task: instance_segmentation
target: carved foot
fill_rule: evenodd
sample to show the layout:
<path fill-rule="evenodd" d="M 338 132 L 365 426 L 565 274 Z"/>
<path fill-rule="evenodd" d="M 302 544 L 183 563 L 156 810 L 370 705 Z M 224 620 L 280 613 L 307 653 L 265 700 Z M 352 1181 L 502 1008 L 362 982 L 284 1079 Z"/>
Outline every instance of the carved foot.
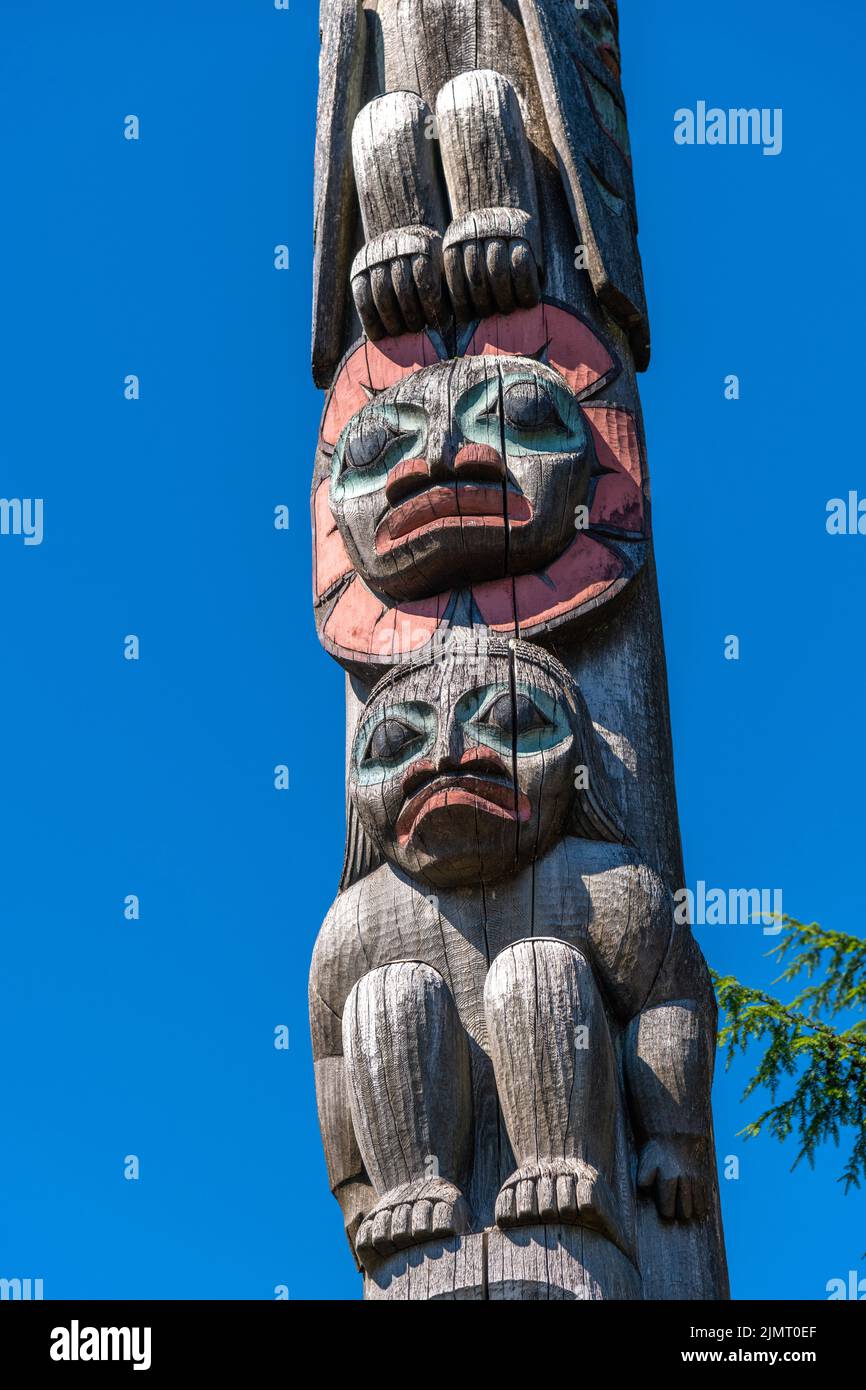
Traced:
<path fill-rule="evenodd" d="M 359 1227 L 356 1242 L 357 1254 L 365 1265 L 410 1245 L 464 1233 L 470 1225 L 469 1207 L 460 1190 L 453 1184 L 442 1178 L 425 1178 L 403 1184 L 387 1193 L 373 1207 Z"/>
<path fill-rule="evenodd" d="M 387 232 L 366 243 L 356 257 L 351 270 L 352 291 L 364 331 L 370 339 L 376 341 L 386 336 L 398 336 L 407 332 L 420 332 L 427 325 L 440 330 L 451 315 L 444 305 L 442 239 L 439 232 L 429 227 L 414 225 Z"/>
<path fill-rule="evenodd" d="M 446 278 L 457 318 L 462 322 L 496 313 L 508 314 L 518 308 L 533 308 L 541 298 L 539 257 L 536 250 L 537 234 L 530 215 L 517 208 L 496 207 L 468 213 L 452 222 L 444 238 L 443 251 Z"/>
<path fill-rule="evenodd" d="M 556 1223 L 585 1225 L 596 1229 L 626 1250 L 616 1213 L 616 1203 L 607 1181 L 594 1167 L 579 1159 L 558 1158 L 545 1161 L 524 1164 L 509 1177 L 501 1189 L 496 1204 L 496 1222 L 502 1228 L 519 1226 Z"/>

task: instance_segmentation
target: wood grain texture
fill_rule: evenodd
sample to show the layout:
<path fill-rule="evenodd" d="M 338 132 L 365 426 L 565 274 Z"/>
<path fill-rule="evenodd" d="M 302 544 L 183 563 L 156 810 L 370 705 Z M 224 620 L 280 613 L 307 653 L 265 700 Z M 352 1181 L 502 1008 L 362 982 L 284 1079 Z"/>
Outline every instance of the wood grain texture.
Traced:
<path fill-rule="evenodd" d="M 352 987 L 343 1014 L 343 1046 L 352 1125 L 377 1197 L 360 1228 L 355 1246 L 368 1268 L 378 1257 L 426 1239 L 463 1233 L 471 1219 L 462 1190 L 468 1178 L 471 1123 L 471 1096 L 468 1046 L 451 995 L 441 975 L 422 961 L 397 961 L 368 972 Z"/>
<path fill-rule="evenodd" d="M 632 1301 L 641 1299 L 641 1283 L 639 1273 L 629 1259 L 603 1236 L 584 1227 L 548 1224 L 505 1231 L 494 1229 L 488 1234 L 486 1291 L 489 1301 Z"/>
<path fill-rule="evenodd" d="M 315 384 L 323 387 L 329 384 L 333 370 L 343 351 L 347 286 L 345 271 L 350 258 L 354 234 L 355 195 L 351 155 L 351 131 L 362 100 L 366 53 L 366 28 L 362 0 L 321 0 L 321 25 L 322 45 L 320 58 L 316 156 L 314 178 L 314 238 L 312 367 Z"/>
<path fill-rule="evenodd" d="M 616 112 L 619 104 L 606 76 L 594 77 L 586 67 L 588 55 L 572 16 L 563 14 L 568 0 L 520 0 L 521 13 L 535 62 L 535 73 L 574 223 L 586 249 L 590 276 L 597 299 L 627 331 L 637 369 L 645 369 L 649 361 L 649 330 L 641 266 L 636 243 L 637 226 L 629 159 L 602 120 L 603 111 Z"/>
<path fill-rule="evenodd" d="M 636 1300 L 641 1298 L 640 1276 L 632 1263 L 602 1236 L 586 1228 L 545 1224 L 504 1231 L 495 1227 L 484 1233 L 437 1242 L 398 1253 L 382 1261 L 365 1280 L 365 1298 L 370 1301 L 558 1301 Z"/>
<path fill-rule="evenodd" d="M 504 1228 L 536 1224 L 539 1219 L 554 1224 L 565 1222 L 590 1226 L 632 1255 L 614 1191 L 616 1111 L 619 1100 L 614 1052 L 600 994 L 587 955 L 556 939 L 535 936 L 509 947 L 495 959 L 485 982 L 485 1010 L 498 1095 L 518 1167 L 502 1186 L 496 1204 L 497 1223 Z"/>
<path fill-rule="evenodd" d="M 365 243 L 354 259 L 350 273 L 354 300 L 365 332 L 372 340 L 420 331 L 426 323 L 436 328 L 444 328 L 442 237 L 447 217 L 435 158 L 431 111 L 415 93 L 399 91 L 384 95 L 366 105 L 355 120 L 352 137 L 353 163 Z"/>
<path fill-rule="evenodd" d="M 483 1301 L 487 1298 L 485 1236 L 478 1234 L 434 1241 L 399 1252 L 381 1261 L 365 1276 L 364 1295 L 367 1301 Z"/>
<path fill-rule="evenodd" d="M 443 254 L 451 301 L 459 323 L 498 311 L 507 314 L 519 307 L 529 308 L 539 302 L 543 272 L 543 253 L 534 173 L 519 100 L 512 84 L 497 71 L 477 70 L 462 74 L 445 85 L 436 100 L 437 130 L 452 219 L 444 237 Z"/>

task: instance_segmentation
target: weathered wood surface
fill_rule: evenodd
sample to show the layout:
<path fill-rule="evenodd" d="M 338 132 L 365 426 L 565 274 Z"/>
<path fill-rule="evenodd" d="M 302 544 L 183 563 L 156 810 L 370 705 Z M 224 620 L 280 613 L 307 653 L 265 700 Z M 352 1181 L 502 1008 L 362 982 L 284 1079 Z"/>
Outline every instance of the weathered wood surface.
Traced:
<path fill-rule="evenodd" d="M 728 1295 L 709 1102 L 716 1011 L 705 967 L 687 926 L 673 920 L 672 891 L 683 884 L 643 432 L 635 378 L 649 352 L 614 7 L 592 0 L 586 12 L 563 0 L 323 0 L 323 74 L 319 118 L 314 376 L 328 392 L 313 481 L 314 605 L 322 645 L 346 667 L 349 812 L 343 884 L 317 942 L 309 989 L 318 1099 L 329 1177 L 370 1299 L 720 1298 Z"/>
<path fill-rule="evenodd" d="M 424 1247 L 413 1247 L 384 1260 L 365 1280 L 365 1297 L 370 1301 L 516 1301 L 635 1300 L 641 1298 L 640 1277 L 633 1263 L 605 1238 L 590 1229 L 571 1225 L 545 1224 L 504 1231 L 494 1227 L 489 1232 L 427 1243 Z"/>

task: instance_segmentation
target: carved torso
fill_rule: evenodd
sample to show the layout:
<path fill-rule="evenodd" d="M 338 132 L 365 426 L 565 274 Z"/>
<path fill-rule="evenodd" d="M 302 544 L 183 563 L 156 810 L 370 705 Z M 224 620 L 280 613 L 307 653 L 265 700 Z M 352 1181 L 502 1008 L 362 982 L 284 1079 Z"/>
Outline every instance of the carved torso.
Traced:
<path fill-rule="evenodd" d="M 482 1049 L 488 1050 L 483 1004 L 484 983 L 491 961 L 511 943 L 533 936 L 559 938 L 585 953 L 596 971 L 613 1016 L 626 1022 L 643 1007 L 668 951 L 673 927 L 671 898 L 658 876 L 627 848 L 566 837 L 533 866 L 479 894 L 474 888 L 432 890 L 385 864 L 340 895 L 324 922 L 315 949 L 311 986 L 326 1007 L 320 1018 L 321 1032 L 315 1041 L 317 1056 L 341 1050 L 340 1023 L 346 998 L 353 985 L 372 969 L 397 961 L 420 960 L 437 970 L 449 984 L 463 1027 Z"/>

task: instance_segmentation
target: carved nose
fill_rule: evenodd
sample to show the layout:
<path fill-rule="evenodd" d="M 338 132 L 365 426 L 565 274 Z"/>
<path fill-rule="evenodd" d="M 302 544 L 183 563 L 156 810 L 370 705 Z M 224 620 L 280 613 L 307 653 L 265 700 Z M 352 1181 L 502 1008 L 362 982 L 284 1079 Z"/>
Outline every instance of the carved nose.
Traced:
<path fill-rule="evenodd" d="M 385 494 L 390 505 L 394 506 L 402 500 L 428 485 L 430 476 L 426 458 L 412 458 L 400 461 L 390 470 L 385 483 Z"/>
<path fill-rule="evenodd" d="M 462 746 L 462 739 L 459 745 L 456 730 L 452 729 L 445 736 L 445 740 L 436 751 L 434 755 L 434 762 L 437 775 L 453 774 L 457 772 L 460 765 Z"/>
<path fill-rule="evenodd" d="M 427 456 L 430 478 L 434 481 L 454 481 L 455 451 L 454 442 L 449 434 L 443 433 L 437 437 L 432 434 L 428 439 Z"/>
<path fill-rule="evenodd" d="M 505 463 L 499 452 L 491 446 L 483 444 L 465 444 L 459 450 L 454 462 L 454 469 L 459 481 L 464 475 L 473 481 L 483 481 L 502 482 L 506 475 Z"/>
<path fill-rule="evenodd" d="M 455 774 L 459 769 L 464 750 L 464 742 L 462 726 L 456 718 L 449 718 L 444 727 L 440 726 L 440 733 L 433 755 L 433 759 L 437 775 Z"/>

